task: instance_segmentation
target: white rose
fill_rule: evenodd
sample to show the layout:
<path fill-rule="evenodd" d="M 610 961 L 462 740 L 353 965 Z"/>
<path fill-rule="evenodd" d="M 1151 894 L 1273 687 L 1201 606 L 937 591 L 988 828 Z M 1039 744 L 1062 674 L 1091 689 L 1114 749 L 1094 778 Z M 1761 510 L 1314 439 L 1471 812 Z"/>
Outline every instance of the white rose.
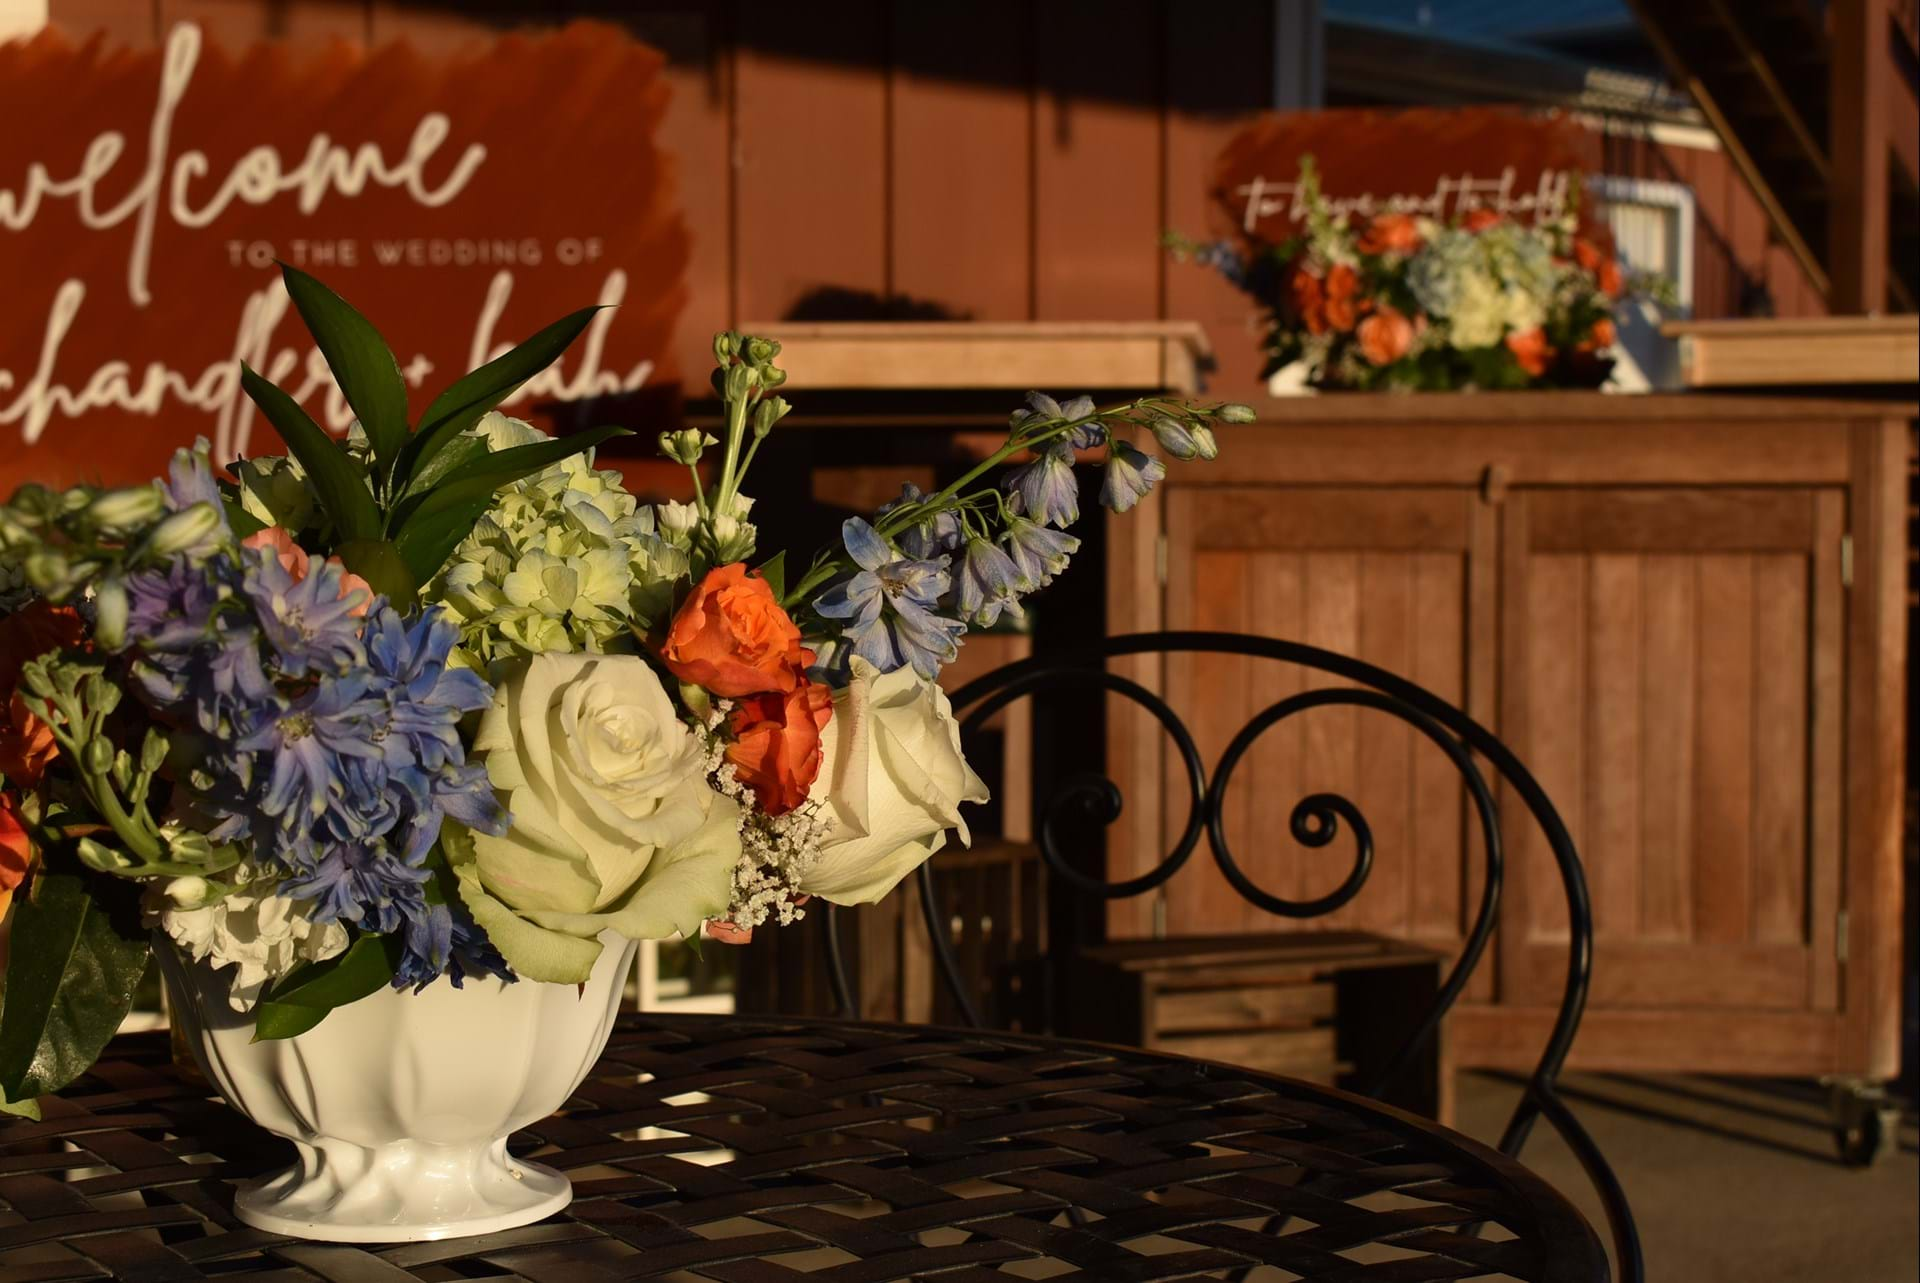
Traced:
<path fill-rule="evenodd" d="M 203 904 L 209 887 L 201 878 L 178 878 L 151 884 L 145 904 L 149 924 L 159 927 L 188 956 L 217 968 L 233 966 L 228 1002 L 236 1011 L 251 1011 L 266 985 L 287 975 L 302 963 L 322 961 L 345 951 L 349 935 L 341 923 L 314 924 L 309 917 L 310 903 L 271 893 L 271 883 L 262 890 L 247 889 L 244 864 L 232 874 L 243 886 L 210 905 Z"/>
<path fill-rule="evenodd" d="M 595 937 L 608 927 L 633 940 L 692 933 L 729 903 L 733 869 L 740 856 L 740 808 L 706 785 L 703 753 L 651 667 L 638 656 L 536 654 L 519 674 L 500 684 L 481 721 L 474 745 L 513 819 L 505 836 L 455 833 L 446 847 L 469 909 L 516 972 L 529 979 L 573 983 L 586 979 L 601 948 Z"/>
<path fill-rule="evenodd" d="M 945 844 L 947 830 L 956 828 L 964 845 L 971 839 L 958 805 L 987 801 L 989 790 L 963 758 L 959 730 L 945 692 L 905 667 L 884 675 L 861 657 L 851 658 L 851 682 L 835 695 L 833 716 L 822 734 L 823 767 L 812 789 L 812 799 L 823 803 L 830 825 L 820 844 L 818 857 L 801 879 L 800 890 L 840 905 L 875 902 Z"/>

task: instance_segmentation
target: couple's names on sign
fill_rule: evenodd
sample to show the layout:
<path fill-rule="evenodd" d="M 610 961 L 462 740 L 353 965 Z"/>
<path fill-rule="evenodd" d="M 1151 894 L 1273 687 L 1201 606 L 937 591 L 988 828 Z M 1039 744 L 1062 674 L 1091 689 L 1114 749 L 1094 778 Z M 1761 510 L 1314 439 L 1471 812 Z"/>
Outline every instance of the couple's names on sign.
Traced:
<path fill-rule="evenodd" d="M 90 430 L 142 440 L 140 467 L 196 435 L 210 436 L 218 460 L 279 447 L 238 387 L 241 361 L 285 387 L 336 431 L 352 418 L 280 285 L 276 259 L 319 274 L 382 327 L 415 394 L 441 386 L 564 313 L 596 302 L 604 307 L 574 350 L 517 394 L 522 406 L 631 391 L 654 377 L 681 302 L 688 244 L 652 134 L 666 101 L 659 56 L 610 28 L 582 25 L 539 38 L 508 37 L 432 61 L 403 46 L 364 52 L 340 43 L 314 55 L 269 45 L 223 57 L 192 24 L 179 24 L 156 55 L 73 46 L 51 33 L 0 50 L 0 257 L 11 305 L 0 321 L 0 491 L 47 463 L 56 475 L 82 459 L 112 481 L 113 463 L 87 447 Z"/>
<path fill-rule="evenodd" d="M 1251 122 L 1229 142 L 1216 162 L 1211 186 L 1217 209 L 1243 237 L 1278 244 L 1303 228 L 1308 213 L 1299 180 L 1303 160 L 1312 156 L 1323 196 L 1332 212 L 1364 219 L 1380 213 L 1405 213 L 1447 221 L 1481 209 L 1539 225 L 1573 214 L 1579 177 L 1599 167 L 1599 136 L 1570 119 L 1497 108 L 1419 108 L 1401 111 L 1348 109 L 1272 114 Z"/>
<path fill-rule="evenodd" d="M 1483 208 L 1534 225 L 1555 222 L 1568 212 L 1575 174 L 1564 170 L 1542 170 L 1529 188 L 1522 189 L 1515 168 L 1506 166 L 1492 179 L 1480 179 L 1470 172 L 1436 177 L 1430 190 L 1424 193 L 1326 195 L 1330 213 L 1368 218 L 1380 213 L 1405 213 L 1446 221 Z M 1265 220 L 1280 216 L 1291 223 L 1304 225 L 1308 215 L 1304 190 L 1298 180 L 1277 181 L 1258 175 L 1233 190 L 1244 201 L 1241 229 L 1252 235 Z"/>

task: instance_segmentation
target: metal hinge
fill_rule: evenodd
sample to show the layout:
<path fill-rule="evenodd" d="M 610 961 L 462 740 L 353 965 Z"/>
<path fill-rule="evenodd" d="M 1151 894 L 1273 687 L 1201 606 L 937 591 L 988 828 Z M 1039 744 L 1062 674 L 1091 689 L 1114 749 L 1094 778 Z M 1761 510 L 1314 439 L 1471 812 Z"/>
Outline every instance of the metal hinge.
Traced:
<path fill-rule="evenodd" d="M 1854 569 L 1854 549 L 1853 538 L 1850 532 L 1842 534 L 1840 545 L 1840 575 L 1842 588 L 1849 588 L 1853 587 Z"/>
<path fill-rule="evenodd" d="M 1849 947 L 1849 912 L 1842 908 L 1836 915 L 1835 954 L 1837 961 L 1844 963 L 1848 961 Z"/>
<path fill-rule="evenodd" d="M 1169 537 L 1163 532 L 1156 535 L 1155 550 L 1155 564 L 1156 582 L 1163 587 L 1167 584 L 1169 575 Z"/>

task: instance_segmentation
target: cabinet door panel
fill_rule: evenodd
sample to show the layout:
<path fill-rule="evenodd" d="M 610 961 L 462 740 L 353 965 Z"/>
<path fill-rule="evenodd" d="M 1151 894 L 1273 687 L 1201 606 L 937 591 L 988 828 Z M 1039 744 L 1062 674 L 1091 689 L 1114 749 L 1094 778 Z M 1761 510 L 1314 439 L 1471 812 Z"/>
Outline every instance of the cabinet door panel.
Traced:
<path fill-rule="evenodd" d="M 1237 631 L 1300 641 L 1364 659 L 1420 682 L 1456 704 L 1491 703 L 1491 690 L 1467 690 L 1476 576 L 1491 577 L 1492 512 L 1470 491 L 1438 488 L 1354 489 L 1247 487 L 1167 490 L 1168 627 Z M 1280 920 L 1240 899 L 1203 849 L 1165 889 L 1164 926 L 1173 935 L 1280 929 L 1368 929 L 1449 948 L 1458 942 L 1478 888 L 1478 835 L 1469 835 L 1463 787 L 1447 759 L 1406 724 L 1378 712 L 1334 707 L 1299 713 L 1267 731 L 1239 764 L 1225 804 L 1225 829 L 1234 857 L 1258 885 L 1295 900 L 1323 895 L 1339 884 L 1352 865 L 1351 835 L 1344 832 L 1325 848 L 1302 847 L 1288 832 L 1294 806 L 1310 793 L 1332 792 L 1353 800 L 1373 831 L 1375 858 L 1371 879 L 1354 904 L 1304 924 Z M 1165 687 L 1173 707 L 1187 718 L 1210 774 L 1229 741 L 1257 712 L 1303 689 L 1345 684 L 1291 665 L 1217 656 L 1173 657 L 1166 662 Z M 1170 773 L 1160 851 L 1169 848 L 1185 821 L 1185 785 Z M 1490 642 L 1491 617 L 1479 625 Z"/>
<path fill-rule="evenodd" d="M 1821 790 L 1839 790 L 1838 746 L 1821 728 L 1834 714 L 1832 684 L 1817 671 L 1816 655 L 1837 651 L 1840 500 L 1836 492 L 1732 489 L 1715 491 L 1574 490 L 1516 493 L 1507 505 L 1503 535 L 1503 734 L 1551 796 L 1581 853 L 1593 908 L 1596 944 L 1592 1002 L 1597 1007 L 1739 1006 L 1760 1009 L 1832 1009 L 1831 969 L 1819 960 L 1831 947 L 1831 927 L 1813 908 L 1838 869 L 1838 835 L 1813 803 Z M 1530 1004 L 1554 1001 L 1567 938 L 1565 898 L 1545 840 L 1508 798 L 1511 874 L 1503 924 L 1502 1001 Z"/>

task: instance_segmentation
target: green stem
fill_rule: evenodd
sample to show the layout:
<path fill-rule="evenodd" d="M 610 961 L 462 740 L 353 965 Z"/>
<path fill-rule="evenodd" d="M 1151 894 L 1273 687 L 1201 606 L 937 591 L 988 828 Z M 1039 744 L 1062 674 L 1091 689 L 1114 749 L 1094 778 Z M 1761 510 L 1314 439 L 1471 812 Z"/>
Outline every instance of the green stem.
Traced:
<path fill-rule="evenodd" d="M 747 405 L 745 398 L 737 401 L 729 401 L 727 439 L 721 477 L 718 484 L 713 512 L 729 513 L 736 484 L 735 472 L 739 462 L 740 450 L 745 430 Z"/>

